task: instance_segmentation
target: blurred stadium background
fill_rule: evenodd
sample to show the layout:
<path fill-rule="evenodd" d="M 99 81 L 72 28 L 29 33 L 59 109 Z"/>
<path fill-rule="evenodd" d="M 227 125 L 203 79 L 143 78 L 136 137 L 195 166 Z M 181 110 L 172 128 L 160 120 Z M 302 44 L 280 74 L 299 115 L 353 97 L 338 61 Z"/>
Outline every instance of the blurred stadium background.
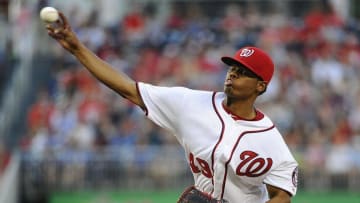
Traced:
<path fill-rule="evenodd" d="M 36 203 L 59 202 L 128 203 L 175 202 L 184 188 L 193 182 L 182 151 L 173 137 L 148 121 L 140 110 L 96 81 L 67 53 L 47 35 L 44 27 L 38 16 L 40 8 L 47 5 L 56 7 L 68 16 L 71 24 L 82 41 L 102 58 L 137 80 L 162 85 L 183 85 L 193 88 L 221 90 L 225 70 L 219 59 L 223 54 L 230 54 L 242 45 L 257 45 L 268 51 L 274 59 L 277 67 L 275 76 L 266 94 L 262 96 L 257 105 L 273 119 L 300 164 L 299 191 L 293 202 L 302 203 L 360 202 L 360 27 L 360 4 L 355 0 L 223 0 L 75 0 L 0 0 L 0 203 Z"/>

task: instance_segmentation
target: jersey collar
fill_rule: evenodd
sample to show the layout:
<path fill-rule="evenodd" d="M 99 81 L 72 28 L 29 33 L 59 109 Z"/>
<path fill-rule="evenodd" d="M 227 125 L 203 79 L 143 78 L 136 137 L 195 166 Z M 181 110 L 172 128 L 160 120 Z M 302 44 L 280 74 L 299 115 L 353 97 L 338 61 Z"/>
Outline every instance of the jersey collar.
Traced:
<path fill-rule="evenodd" d="M 230 111 L 222 102 L 222 106 L 226 113 L 227 113 L 236 121 L 240 120 L 249 121 L 258 121 L 262 119 L 263 117 L 264 119 L 264 114 L 256 109 L 255 110 L 256 114 L 255 118 L 251 119 L 246 119 L 239 116 Z"/>

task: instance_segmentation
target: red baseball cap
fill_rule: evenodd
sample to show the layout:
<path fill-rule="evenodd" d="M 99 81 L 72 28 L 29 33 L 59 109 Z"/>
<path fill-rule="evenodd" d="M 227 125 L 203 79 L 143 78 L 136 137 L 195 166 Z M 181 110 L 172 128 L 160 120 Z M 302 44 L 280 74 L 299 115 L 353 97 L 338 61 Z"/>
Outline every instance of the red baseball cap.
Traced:
<path fill-rule="evenodd" d="M 243 65 L 254 73 L 262 79 L 267 83 L 269 83 L 273 75 L 274 71 L 274 64 L 272 60 L 269 55 L 262 50 L 256 47 L 244 47 L 240 49 L 235 53 L 234 57 L 231 57 L 225 56 L 221 58 L 222 61 L 229 66 L 239 64 Z"/>

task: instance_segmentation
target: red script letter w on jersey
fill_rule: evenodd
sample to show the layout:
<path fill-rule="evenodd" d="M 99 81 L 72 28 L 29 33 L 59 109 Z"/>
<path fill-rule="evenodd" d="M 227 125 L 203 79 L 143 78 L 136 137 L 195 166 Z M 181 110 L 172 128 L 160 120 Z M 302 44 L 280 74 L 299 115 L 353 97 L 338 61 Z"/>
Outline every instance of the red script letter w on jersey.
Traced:
<path fill-rule="evenodd" d="M 236 174 L 240 176 L 257 177 L 258 177 L 264 174 L 269 171 L 271 167 L 273 162 L 271 158 L 267 158 L 266 161 L 264 158 L 258 157 L 258 154 L 252 151 L 245 151 L 240 154 L 241 163 L 238 166 L 236 170 Z"/>

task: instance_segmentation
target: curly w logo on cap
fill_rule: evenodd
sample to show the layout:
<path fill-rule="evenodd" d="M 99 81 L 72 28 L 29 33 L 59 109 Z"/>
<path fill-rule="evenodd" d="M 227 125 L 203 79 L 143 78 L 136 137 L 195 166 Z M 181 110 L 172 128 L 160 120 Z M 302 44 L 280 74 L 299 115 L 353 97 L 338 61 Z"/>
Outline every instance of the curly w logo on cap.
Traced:
<path fill-rule="evenodd" d="M 251 56 L 254 52 L 254 50 L 253 49 L 249 49 L 245 48 L 241 50 L 240 55 L 242 57 L 247 57 Z"/>

